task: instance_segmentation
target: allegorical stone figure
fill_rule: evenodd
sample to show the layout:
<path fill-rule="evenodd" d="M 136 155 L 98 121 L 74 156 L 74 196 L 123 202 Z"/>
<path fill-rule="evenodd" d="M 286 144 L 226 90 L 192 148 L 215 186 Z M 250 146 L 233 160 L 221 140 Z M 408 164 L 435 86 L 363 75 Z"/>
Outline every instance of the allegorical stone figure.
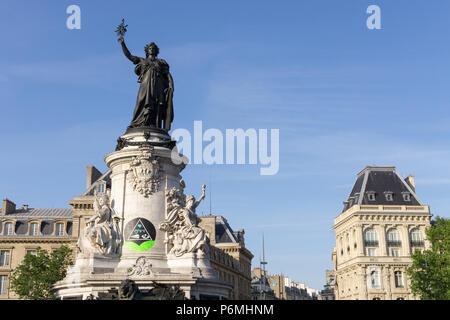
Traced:
<path fill-rule="evenodd" d="M 197 201 L 193 195 L 189 195 L 184 198 L 180 191 L 174 188 L 166 191 L 167 209 L 167 217 L 161 224 L 159 228 L 164 231 L 169 232 L 169 242 L 172 246 L 169 253 L 179 257 L 187 253 L 198 253 L 209 254 L 208 240 L 205 231 L 197 225 L 197 216 L 195 212 L 197 207 L 205 197 L 205 190 L 206 186 L 203 183 L 202 190 L 202 194 Z"/>
<path fill-rule="evenodd" d="M 152 127 L 161 128 L 169 131 L 174 117 L 173 108 L 173 100 L 174 84 L 173 79 L 169 71 L 169 65 L 165 60 L 157 58 L 159 51 L 158 47 L 153 41 L 145 47 L 146 58 L 144 58 L 132 55 L 126 46 L 123 36 L 126 31 L 126 27 L 122 23 L 116 31 L 120 36 L 118 40 L 121 44 L 125 56 L 136 65 L 135 72 L 138 76 L 138 80 L 140 86 L 134 111 L 133 118 L 129 127 L 131 128 L 146 127 Z"/>
<path fill-rule="evenodd" d="M 121 239 L 119 227 L 119 222 L 120 218 L 117 217 L 113 217 L 113 212 L 108 204 L 109 198 L 108 194 L 104 194 L 96 195 L 96 198 L 94 202 L 94 209 L 95 213 L 91 218 L 86 221 L 86 226 L 82 235 L 80 235 L 77 246 L 83 254 L 88 254 L 95 253 L 105 255 L 118 254 L 121 246 Z"/>

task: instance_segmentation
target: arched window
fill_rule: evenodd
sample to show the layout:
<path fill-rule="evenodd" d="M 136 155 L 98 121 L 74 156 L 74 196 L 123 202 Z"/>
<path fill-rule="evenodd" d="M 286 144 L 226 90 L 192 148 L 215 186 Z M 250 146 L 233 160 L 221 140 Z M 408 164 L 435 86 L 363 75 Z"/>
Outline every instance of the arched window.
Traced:
<path fill-rule="evenodd" d="M 403 276 L 401 271 L 395 271 L 394 273 L 395 283 L 395 287 L 400 288 L 402 288 L 404 286 L 403 281 Z"/>
<path fill-rule="evenodd" d="M 38 235 L 38 223 L 31 223 L 30 226 L 30 235 L 34 236 Z"/>
<path fill-rule="evenodd" d="M 378 270 L 372 270 L 370 274 L 371 288 L 380 288 L 380 274 Z"/>
<path fill-rule="evenodd" d="M 365 246 L 373 247 L 377 247 L 378 245 L 378 236 L 376 232 L 373 228 L 369 228 L 365 230 L 364 235 L 364 242 Z"/>
<path fill-rule="evenodd" d="M 64 234 L 64 223 L 57 223 L 56 226 L 56 235 L 59 236 L 63 236 Z"/>
<path fill-rule="evenodd" d="M 9 222 L 5 224 L 4 236 L 5 235 L 13 235 L 14 231 L 13 227 L 13 223 Z"/>
<path fill-rule="evenodd" d="M 422 233 L 418 228 L 411 230 L 410 235 L 410 241 L 411 247 L 423 247 L 424 245 L 424 241 Z"/>
<path fill-rule="evenodd" d="M 390 247 L 400 247 L 401 245 L 400 233 L 399 233 L 397 229 L 393 228 L 387 231 L 387 245 Z"/>

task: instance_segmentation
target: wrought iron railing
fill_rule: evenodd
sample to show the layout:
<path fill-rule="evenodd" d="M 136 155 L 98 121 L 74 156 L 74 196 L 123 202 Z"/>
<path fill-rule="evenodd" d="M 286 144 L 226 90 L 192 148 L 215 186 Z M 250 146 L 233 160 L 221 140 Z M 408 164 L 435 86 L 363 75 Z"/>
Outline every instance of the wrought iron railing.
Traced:
<path fill-rule="evenodd" d="M 365 240 L 364 243 L 365 246 L 368 247 L 378 247 L 379 243 L 378 240 Z"/>
<path fill-rule="evenodd" d="M 401 247 L 401 241 L 399 240 L 388 240 L 387 243 L 388 246 L 391 247 Z"/>
<path fill-rule="evenodd" d="M 424 241 L 422 240 L 411 240 L 410 242 L 410 246 L 413 247 L 424 247 Z"/>

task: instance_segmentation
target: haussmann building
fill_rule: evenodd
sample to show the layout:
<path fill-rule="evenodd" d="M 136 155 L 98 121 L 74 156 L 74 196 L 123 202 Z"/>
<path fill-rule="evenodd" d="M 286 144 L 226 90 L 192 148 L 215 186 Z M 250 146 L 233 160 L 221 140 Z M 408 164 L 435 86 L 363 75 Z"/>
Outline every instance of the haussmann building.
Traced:
<path fill-rule="evenodd" d="M 394 167 L 368 166 L 357 175 L 356 180 L 342 211 L 334 220 L 334 229 L 336 236 L 336 243 L 332 255 L 335 273 L 335 299 L 340 300 L 411 300 L 420 298 L 413 295 L 410 288 L 410 282 L 405 271 L 412 263 L 411 254 L 416 250 L 428 249 L 429 244 L 425 239 L 425 231 L 430 225 L 431 214 L 429 206 L 424 204 L 418 197 L 415 191 L 415 184 L 413 176 L 402 178 Z"/>

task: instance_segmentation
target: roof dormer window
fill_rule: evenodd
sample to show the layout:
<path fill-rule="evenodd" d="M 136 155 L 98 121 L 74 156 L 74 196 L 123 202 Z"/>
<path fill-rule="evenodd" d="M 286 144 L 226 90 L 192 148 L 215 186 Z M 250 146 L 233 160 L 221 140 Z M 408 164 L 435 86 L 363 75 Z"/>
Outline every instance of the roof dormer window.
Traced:
<path fill-rule="evenodd" d="M 387 192 L 384 192 L 386 200 L 387 201 L 393 201 L 393 192 L 389 191 L 385 191 Z"/>
<path fill-rule="evenodd" d="M 403 200 L 405 201 L 409 201 L 407 202 L 411 201 L 411 194 L 408 192 L 402 192 Z"/>
<path fill-rule="evenodd" d="M 105 193 L 106 189 L 106 182 L 102 180 L 97 184 L 97 193 Z"/>
<path fill-rule="evenodd" d="M 369 192 L 367 192 L 367 196 L 369 201 L 374 201 L 376 200 L 375 193 L 376 192 L 371 191 Z"/>
<path fill-rule="evenodd" d="M 349 197 L 349 207 L 353 206 L 354 202 L 354 197 Z"/>
<path fill-rule="evenodd" d="M 354 198 L 354 203 L 357 204 L 359 199 L 359 193 L 355 193 Z"/>

